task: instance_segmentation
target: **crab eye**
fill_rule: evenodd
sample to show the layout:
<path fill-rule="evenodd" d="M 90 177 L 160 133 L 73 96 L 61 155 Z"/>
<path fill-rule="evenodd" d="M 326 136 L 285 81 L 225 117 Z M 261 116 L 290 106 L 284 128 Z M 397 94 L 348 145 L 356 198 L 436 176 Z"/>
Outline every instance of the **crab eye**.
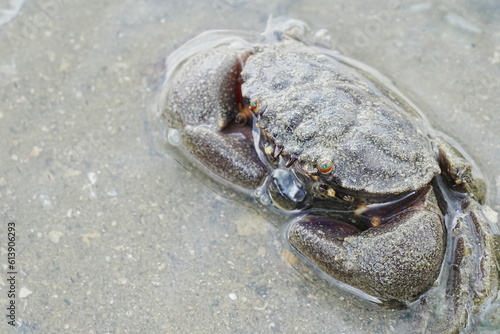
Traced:
<path fill-rule="evenodd" d="M 250 102 L 249 107 L 251 111 L 253 111 L 257 110 L 259 103 L 260 102 L 256 99 L 251 99 Z"/>
<path fill-rule="evenodd" d="M 330 160 L 326 159 L 321 161 L 317 164 L 317 168 L 321 173 L 326 174 L 330 173 L 333 169 L 333 162 Z"/>

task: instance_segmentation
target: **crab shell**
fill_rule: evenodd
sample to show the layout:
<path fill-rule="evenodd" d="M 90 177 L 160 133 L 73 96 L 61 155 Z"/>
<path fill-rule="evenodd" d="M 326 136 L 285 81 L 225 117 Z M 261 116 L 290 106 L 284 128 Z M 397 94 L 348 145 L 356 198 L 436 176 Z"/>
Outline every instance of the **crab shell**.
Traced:
<path fill-rule="evenodd" d="M 259 126 L 269 140 L 282 149 L 283 154 L 294 160 L 306 171 L 312 166 L 331 161 L 334 165 L 325 173 L 317 173 L 323 183 L 330 185 L 337 185 L 349 190 L 370 194 L 397 194 L 420 189 L 429 183 L 441 171 L 428 139 L 407 110 L 385 94 L 373 83 L 359 74 L 356 70 L 311 47 L 292 39 L 284 39 L 284 41 L 260 45 L 246 61 L 242 71 L 242 94 L 246 99 L 260 102 Z"/>

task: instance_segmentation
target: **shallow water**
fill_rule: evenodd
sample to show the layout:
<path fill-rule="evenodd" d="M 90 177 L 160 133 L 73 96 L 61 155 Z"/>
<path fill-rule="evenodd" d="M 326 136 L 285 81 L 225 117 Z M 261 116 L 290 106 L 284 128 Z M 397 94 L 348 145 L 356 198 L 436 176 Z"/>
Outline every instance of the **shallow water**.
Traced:
<path fill-rule="evenodd" d="M 137 3 L 129 1 L 81 4 L 65 0 L 27 1 L 18 14 L 0 27 L 0 127 L 1 131 L 0 200 L 2 226 L 13 219 L 17 232 L 17 319 L 22 325 L 15 330 L 4 321 L 0 324 L 2 333 L 122 333 L 149 332 L 209 333 L 302 332 L 329 333 L 385 333 L 404 330 L 411 332 L 411 325 L 392 311 L 361 303 L 346 294 L 323 290 L 299 274 L 286 261 L 278 229 L 253 210 L 237 202 L 231 192 L 216 194 L 196 177 L 202 175 L 186 170 L 164 153 L 155 113 L 152 109 L 155 64 L 191 37 L 211 28 L 263 31 L 269 14 L 285 15 L 306 21 L 315 30 L 328 28 L 335 48 L 374 67 L 393 80 L 394 84 L 422 108 L 433 127 L 456 139 L 478 164 L 488 180 L 490 216 L 495 220 L 500 201 L 500 115 L 498 111 L 500 78 L 500 8 L 495 1 L 442 1 L 437 4 L 413 1 L 399 2 L 327 1 L 180 1 Z M 2 277 L 6 276 L 6 232 L 1 233 Z M 6 280 L 1 278 L 0 305 L 8 305 Z M 4 0 L 0 5 L 10 8 L 10 2 Z"/>

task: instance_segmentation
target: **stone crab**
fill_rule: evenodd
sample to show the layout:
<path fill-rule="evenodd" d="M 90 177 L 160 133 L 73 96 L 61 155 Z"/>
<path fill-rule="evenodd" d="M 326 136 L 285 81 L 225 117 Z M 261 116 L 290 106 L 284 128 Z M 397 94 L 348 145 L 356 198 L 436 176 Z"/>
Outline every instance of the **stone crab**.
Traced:
<path fill-rule="evenodd" d="M 287 238 L 291 246 L 308 261 L 342 285 L 351 286 L 359 295 L 391 307 L 414 305 L 421 310 L 443 304 L 446 310 L 446 327 L 452 331 L 467 327 L 473 315 L 497 293 L 498 271 L 491 226 L 480 208 L 485 199 L 485 186 L 479 172 L 457 145 L 431 129 L 420 111 L 381 75 L 369 67 L 309 41 L 306 36 L 307 27 L 302 21 L 281 19 L 269 21 L 263 38 L 242 32 L 210 31 L 198 36 L 176 51 L 168 58 L 166 79 L 161 91 L 159 104 L 169 131 L 170 143 L 181 144 L 191 156 L 215 175 L 244 191 L 249 189 L 279 210 L 292 213 L 295 218 L 287 225 Z"/>

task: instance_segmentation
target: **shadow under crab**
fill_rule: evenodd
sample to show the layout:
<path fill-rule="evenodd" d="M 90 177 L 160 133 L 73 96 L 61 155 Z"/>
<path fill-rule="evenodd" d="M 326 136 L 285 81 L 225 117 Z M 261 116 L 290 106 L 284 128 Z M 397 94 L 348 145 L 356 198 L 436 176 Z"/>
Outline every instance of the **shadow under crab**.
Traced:
<path fill-rule="evenodd" d="M 262 41 L 254 36 L 220 31 L 202 34 L 169 57 L 167 78 L 159 101 L 170 133 L 179 134 L 177 141 L 203 166 L 241 190 L 252 189 L 280 210 L 297 216 L 287 227 L 289 243 L 305 258 L 334 279 L 349 285 L 387 305 L 410 305 L 424 315 L 442 302 L 446 320 L 442 331 L 467 328 L 474 314 L 497 293 L 498 273 L 490 224 L 481 211 L 485 196 L 484 183 L 475 168 L 456 147 L 430 129 L 418 109 L 375 71 L 324 48 L 307 44 L 305 24 L 299 21 L 274 20 L 269 23 Z M 437 321 L 432 330 L 440 330 L 441 323 Z"/>

